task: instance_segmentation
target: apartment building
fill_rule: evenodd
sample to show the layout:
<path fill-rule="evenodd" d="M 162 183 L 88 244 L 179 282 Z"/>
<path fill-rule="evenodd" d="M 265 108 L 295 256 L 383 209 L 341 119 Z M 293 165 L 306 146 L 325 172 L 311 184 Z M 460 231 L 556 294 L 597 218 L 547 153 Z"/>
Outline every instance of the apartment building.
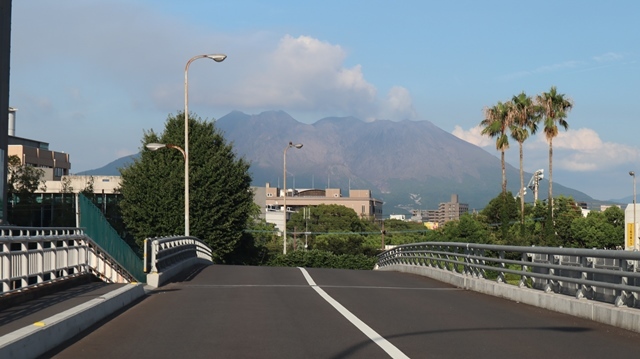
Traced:
<path fill-rule="evenodd" d="M 412 211 L 411 221 L 423 223 L 431 229 L 439 228 L 438 226 L 452 220 L 458 220 L 460 216 L 468 212 L 469 208 L 469 204 L 459 203 L 458 194 L 452 194 L 449 202 L 440 203 L 437 210 L 434 209 L 424 210 L 417 209 Z"/>
<path fill-rule="evenodd" d="M 15 136 L 15 124 L 16 113 L 17 109 L 10 107 L 8 121 L 8 156 L 17 156 L 23 165 L 29 165 L 44 170 L 44 180 L 59 180 L 64 176 L 69 174 L 71 166 L 69 154 L 62 152 L 58 152 L 49 150 L 49 143 Z"/>

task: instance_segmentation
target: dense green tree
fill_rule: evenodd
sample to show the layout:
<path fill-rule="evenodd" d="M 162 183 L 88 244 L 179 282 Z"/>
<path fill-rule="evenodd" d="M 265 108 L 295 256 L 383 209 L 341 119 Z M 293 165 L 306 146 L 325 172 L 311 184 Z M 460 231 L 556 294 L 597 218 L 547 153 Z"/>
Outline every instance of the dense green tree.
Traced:
<path fill-rule="evenodd" d="M 314 249 L 331 252 L 338 255 L 343 254 L 353 255 L 362 254 L 371 255 L 375 254 L 379 246 L 371 247 L 371 245 L 365 245 L 365 236 L 357 234 L 326 234 L 324 235 L 320 235 L 315 238 L 312 248 Z"/>
<path fill-rule="evenodd" d="M 424 225 L 425 224 L 409 221 L 405 221 L 394 219 L 388 219 L 384 221 L 385 239 L 385 244 L 396 245 L 410 243 L 424 242 L 427 241 L 426 233 L 429 231 Z"/>
<path fill-rule="evenodd" d="M 482 223 L 474 218 L 471 214 L 463 214 L 458 221 L 448 221 L 443 227 L 442 232 L 447 239 L 446 241 L 476 243 L 491 243 L 491 238 L 488 227 L 485 223 Z"/>
<path fill-rule="evenodd" d="M 246 228 L 235 251 L 228 256 L 228 263 L 234 264 L 255 265 L 261 265 L 266 263 L 275 255 L 282 252 L 282 243 L 274 224 L 268 223 L 263 219 L 260 218 L 260 207 L 254 203 L 251 214 L 247 221 Z"/>
<path fill-rule="evenodd" d="M 572 237 L 573 239 L 571 243 L 567 243 L 572 247 L 583 248 L 614 249 L 624 243 L 624 226 L 620 223 L 614 224 L 608 221 L 607 215 L 603 212 L 592 211 L 585 217 L 576 218 L 571 224 Z"/>
<path fill-rule="evenodd" d="M 604 210 L 603 213 L 608 223 L 615 226 L 618 226 L 624 230 L 625 220 L 625 215 L 624 210 L 617 206 L 611 206 Z"/>
<path fill-rule="evenodd" d="M 305 239 L 304 232 L 312 233 L 306 239 L 310 248 L 328 251 L 338 254 L 345 254 L 354 253 L 354 248 L 358 248 L 357 253 L 371 253 L 367 248 L 374 246 L 380 248 L 379 241 L 375 240 L 376 245 L 373 240 L 365 235 L 379 232 L 375 225 L 364 219 L 359 218 L 353 209 L 337 204 L 323 204 L 315 206 L 310 206 L 308 212 L 308 218 L 304 218 L 304 210 L 292 214 L 287 224 L 287 230 L 296 237 L 294 241 L 295 249 L 303 249 Z"/>
<path fill-rule="evenodd" d="M 566 247 L 572 246 L 576 241 L 573 236 L 571 227 L 574 220 L 583 217 L 581 209 L 571 197 L 559 196 L 554 203 L 555 208 L 554 211 L 556 214 L 554 221 L 555 234 L 558 242 L 555 245 Z"/>
<path fill-rule="evenodd" d="M 190 235 L 200 238 L 212 247 L 215 261 L 227 261 L 229 255 L 236 250 L 251 212 L 253 197 L 250 187 L 249 163 L 235 155 L 231 144 L 226 142 L 221 132 L 210 122 L 203 120 L 191 113 L 189 119 Z M 124 222 L 139 243 L 150 237 L 184 234 L 184 158 L 180 152 L 170 149 L 151 151 L 145 148 L 146 144 L 156 142 L 184 147 L 184 113 L 175 116 L 171 115 L 166 119 L 164 132 L 145 131 L 143 135 L 141 156 L 128 167 L 121 169 L 122 182 L 121 189 L 123 199 L 120 203 Z"/>
<path fill-rule="evenodd" d="M 14 155 L 9 156 L 7 170 L 8 174 L 7 181 L 7 198 L 9 202 L 8 211 L 8 222 L 15 225 L 30 226 L 34 226 L 37 222 L 34 221 L 34 213 L 39 212 L 39 207 L 36 212 L 36 197 L 35 192 L 40 188 L 44 188 L 44 170 L 28 165 L 23 165 L 19 157 Z"/>
<path fill-rule="evenodd" d="M 370 229 L 364 221 L 360 219 L 353 209 L 341 205 L 333 204 L 322 204 L 317 206 L 311 206 L 309 218 L 305 220 L 303 211 L 301 210 L 291 215 L 290 219 L 287 224 L 287 231 L 296 229 L 299 233 L 307 227 L 309 232 L 319 233 L 342 232 L 353 232 L 355 233 L 364 232 Z"/>
<path fill-rule="evenodd" d="M 501 229 L 501 234 L 497 237 L 496 241 L 503 244 L 511 244 L 511 241 L 509 237 L 509 227 L 519 219 L 519 213 L 518 204 L 512 193 L 510 191 L 503 194 L 499 194 L 496 198 L 492 199 L 486 207 L 480 212 L 480 216 L 488 226 Z"/>
<path fill-rule="evenodd" d="M 44 186 L 44 181 L 43 179 L 44 173 L 43 169 L 28 165 L 23 165 L 19 157 L 14 155 L 11 155 L 8 160 L 8 172 L 7 191 L 9 195 L 29 195 L 35 193 L 39 188 Z"/>

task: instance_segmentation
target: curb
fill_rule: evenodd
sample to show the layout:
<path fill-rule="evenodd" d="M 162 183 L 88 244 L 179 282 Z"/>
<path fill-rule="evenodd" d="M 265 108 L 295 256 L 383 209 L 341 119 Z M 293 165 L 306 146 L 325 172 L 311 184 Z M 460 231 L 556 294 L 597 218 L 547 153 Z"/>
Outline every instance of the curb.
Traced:
<path fill-rule="evenodd" d="M 143 284 L 136 283 L 122 287 L 70 309 L 8 334 L 0 337 L 0 358 L 35 358 L 51 350 L 82 332 L 105 317 L 128 305 L 145 294 L 145 290 Z"/>

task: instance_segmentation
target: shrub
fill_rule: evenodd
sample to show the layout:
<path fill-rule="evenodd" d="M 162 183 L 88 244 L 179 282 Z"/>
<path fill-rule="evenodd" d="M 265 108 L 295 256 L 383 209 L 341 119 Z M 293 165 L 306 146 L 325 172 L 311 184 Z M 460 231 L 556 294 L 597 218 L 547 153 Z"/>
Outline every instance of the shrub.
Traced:
<path fill-rule="evenodd" d="M 269 261 L 268 265 L 272 266 L 295 267 L 320 268 L 352 269 L 361 270 L 371 270 L 377 262 L 377 257 L 373 257 L 360 254 L 345 254 L 337 255 L 329 251 L 313 250 L 308 251 L 295 251 L 285 255 L 281 254 L 276 256 Z"/>

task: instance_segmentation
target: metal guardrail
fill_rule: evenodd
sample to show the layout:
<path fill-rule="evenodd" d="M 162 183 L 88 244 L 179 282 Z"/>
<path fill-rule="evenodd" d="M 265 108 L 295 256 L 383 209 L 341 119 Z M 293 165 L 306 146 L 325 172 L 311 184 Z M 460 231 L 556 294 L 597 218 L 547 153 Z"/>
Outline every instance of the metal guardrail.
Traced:
<path fill-rule="evenodd" d="M 198 238 L 187 236 L 178 236 L 174 237 L 163 237 L 159 238 L 145 239 L 144 246 L 144 273 L 157 273 L 162 272 L 171 267 L 182 262 L 192 259 L 200 259 L 211 262 L 212 260 L 212 249 Z"/>
<path fill-rule="evenodd" d="M 509 275 L 516 278 L 518 287 L 525 287 L 599 301 L 612 303 L 618 306 L 640 307 L 640 253 L 631 251 L 562 248 L 506 246 L 450 242 L 427 242 L 402 245 L 379 254 L 378 266 L 403 265 L 435 268 L 481 279 L 493 280 L 504 283 Z"/>
<path fill-rule="evenodd" d="M 93 274 L 106 282 L 121 283 L 134 282 L 135 278 L 127 271 L 99 245 L 85 234 L 82 228 L 43 228 L 21 227 L 0 227 L 0 280 L 2 287 L 1 295 L 23 290 L 51 282 L 87 273 Z"/>

